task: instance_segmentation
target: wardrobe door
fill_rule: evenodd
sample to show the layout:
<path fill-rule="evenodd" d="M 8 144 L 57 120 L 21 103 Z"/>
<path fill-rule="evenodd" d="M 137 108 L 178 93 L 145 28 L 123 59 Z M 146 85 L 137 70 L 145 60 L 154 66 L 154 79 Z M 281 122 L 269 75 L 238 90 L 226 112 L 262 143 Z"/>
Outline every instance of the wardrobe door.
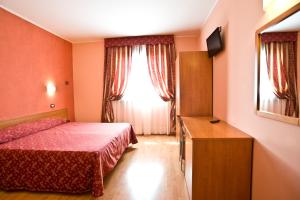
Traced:
<path fill-rule="evenodd" d="M 180 95 L 179 112 L 181 116 L 197 116 L 201 115 L 212 116 L 212 59 L 208 57 L 208 53 L 205 51 L 196 51 L 194 52 L 179 52 L 179 83 Z"/>

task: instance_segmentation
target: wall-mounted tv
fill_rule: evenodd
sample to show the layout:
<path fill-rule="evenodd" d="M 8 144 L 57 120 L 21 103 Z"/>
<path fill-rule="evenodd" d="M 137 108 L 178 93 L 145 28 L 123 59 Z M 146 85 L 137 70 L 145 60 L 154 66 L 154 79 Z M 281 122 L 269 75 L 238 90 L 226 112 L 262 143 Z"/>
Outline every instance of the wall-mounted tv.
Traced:
<path fill-rule="evenodd" d="M 221 36 L 221 27 L 217 27 L 213 32 L 206 40 L 208 52 L 209 57 L 211 57 L 215 55 L 220 52 L 223 48 L 223 44 Z"/>

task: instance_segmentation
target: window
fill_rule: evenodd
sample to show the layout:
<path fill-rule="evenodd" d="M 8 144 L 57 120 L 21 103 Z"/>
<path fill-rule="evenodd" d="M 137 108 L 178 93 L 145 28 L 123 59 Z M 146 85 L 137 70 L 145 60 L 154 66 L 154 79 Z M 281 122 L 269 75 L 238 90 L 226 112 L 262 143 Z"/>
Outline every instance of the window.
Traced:
<path fill-rule="evenodd" d="M 170 103 L 162 100 L 156 92 L 149 75 L 146 52 L 146 48 L 143 44 L 142 46 L 134 46 L 132 54 L 132 65 L 127 87 L 121 100 L 113 102 L 113 106 L 116 122 L 128 122 L 132 124 L 137 134 L 168 134 L 170 131 Z"/>

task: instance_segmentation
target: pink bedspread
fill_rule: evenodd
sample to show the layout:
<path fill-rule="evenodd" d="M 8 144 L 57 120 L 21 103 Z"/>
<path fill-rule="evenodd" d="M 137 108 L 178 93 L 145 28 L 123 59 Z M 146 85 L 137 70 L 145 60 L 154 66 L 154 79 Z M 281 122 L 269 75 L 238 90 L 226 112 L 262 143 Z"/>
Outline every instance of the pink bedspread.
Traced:
<path fill-rule="evenodd" d="M 33 191 L 45 191 L 62 192 L 79 193 L 88 191 L 92 191 L 92 195 L 96 197 L 103 195 L 103 177 L 112 170 L 123 153 L 130 143 L 137 144 L 137 139 L 131 125 L 127 123 L 79 123 L 71 122 L 43 131 L 2 144 L 0 144 L 0 189 L 9 190 L 18 190 L 23 189 Z"/>

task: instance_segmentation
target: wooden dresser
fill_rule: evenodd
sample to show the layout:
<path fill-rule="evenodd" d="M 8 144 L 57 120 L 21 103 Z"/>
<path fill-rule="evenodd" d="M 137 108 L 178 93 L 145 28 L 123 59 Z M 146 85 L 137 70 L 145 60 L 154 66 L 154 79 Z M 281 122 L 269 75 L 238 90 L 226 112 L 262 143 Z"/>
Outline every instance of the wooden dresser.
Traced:
<path fill-rule="evenodd" d="M 209 122 L 210 117 L 182 117 L 183 125 L 182 130 L 186 134 L 185 147 L 185 177 L 190 200 L 250 200 L 251 196 L 251 186 L 252 152 L 253 138 L 224 122 L 213 124 Z"/>

